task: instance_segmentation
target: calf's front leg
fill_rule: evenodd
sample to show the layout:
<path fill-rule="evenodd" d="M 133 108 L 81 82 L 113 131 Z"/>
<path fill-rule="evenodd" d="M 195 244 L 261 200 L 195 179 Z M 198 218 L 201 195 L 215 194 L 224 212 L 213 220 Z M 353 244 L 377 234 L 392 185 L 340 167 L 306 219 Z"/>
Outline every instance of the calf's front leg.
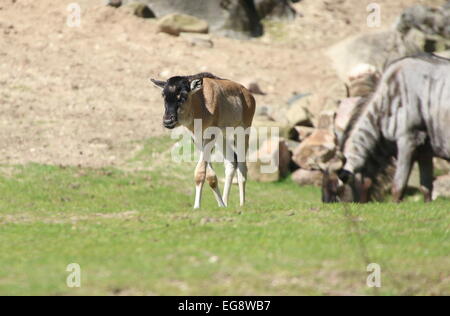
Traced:
<path fill-rule="evenodd" d="M 200 158 L 195 170 L 195 174 L 194 175 L 196 188 L 195 195 L 194 209 L 199 209 L 201 205 L 201 198 L 204 184 L 206 177 L 207 166 L 207 162 L 204 159 L 204 154 L 202 150 L 200 153 Z"/>

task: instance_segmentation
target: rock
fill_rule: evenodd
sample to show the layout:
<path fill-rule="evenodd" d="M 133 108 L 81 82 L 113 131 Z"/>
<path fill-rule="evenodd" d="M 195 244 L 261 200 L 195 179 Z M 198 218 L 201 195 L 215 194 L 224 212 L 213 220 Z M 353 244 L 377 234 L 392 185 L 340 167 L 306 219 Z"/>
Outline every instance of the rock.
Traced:
<path fill-rule="evenodd" d="M 312 127 L 300 126 L 296 126 L 290 130 L 289 133 L 289 139 L 292 140 L 300 142 L 304 141 L 307 138 L 311 135 L 312 135 L 315 130 L 316 129 Z"/>
<path fill-rule="evenodd" d="M 295 18 L 297 14 L 296 10 L 294 9 L 289 0 L 255 0 L 255 5 L 260 18 L 279 19 L 287 19 L 291 20 Z"/>
<path fill-rule="evenodd" d="M 366 97 L 372 94 L 375 90 L 379 80 L 381 77 L 381 73 L 377 71 L 375 66 L 367 64 L 360 64 L 354 67 L 350 72 L 348 77 L 349 85 L 349 97 Z"/>
<path fill-rule="evenodd" d="M 434 158 L 434 168 L 439 174 L 443 174 L 450 173 L 450 162 L 446 160 L 438 158 Z"/>
<path fill-rule="evenodd" d="M 173 13 L 175 14 L 170 14 L 160 19 L 158 23 L 158 30 L 171 35 L 178 36 L 183 32 L 196 33 L 208 33 L 209 27 L 207 22 L 196 17 L 183 14 Z"/>
<path fill-rule="evenodd" d="M 121 6 L 122 4 L 122 0 L 108 0 L 107 3 L 107 5 L 117 8 Z"/>
<path fill-rule="evenodd" d="M 208 48 L 213 48 L 214 44 L 209 35 L 204 34 L 192 33 L 187 33 L 183 32 L 179 35 L 184 39 L 192 46 Z"/>
<path fill-rule="evenodd" d="M 418 46 L 425 52 L 436 52 L 446 50 L 450 48 L 450 9 L 448 6 L 444 6 L 438 9 L 429 7 L 422 5 L 415 5 L 404 10 L 397 23 L 396 29 L 404 35 L 407 41 L 411 42 Z"/>
<path fill-rule="evenodd" d="M 404 10 L 398 21 L 396 26 L 397 30 L 403 34 L 406 34 L 413 29 L 415 29 L 425 34 L 434 36 L 436 35 L 450 40 L 450 9 L 445 6 L 440 9 L 433 8 L 422 5 L 415 5 Z"/>
<path fill-rule="evenodd" d="M 288 121 L 290 125 L 295 126 L 304 126 L 313 127 L 312 118 L 312 114 L 308 109 L 310 106 L 310 97 L 306 97 L 299 99 L 290 105 L 289 109 L 287 111 L 286 116 Z"/>
<path fill-rule="evenodd" d="M 255 7 L 253 0 L 159 0 L 140 0 L 139 2 L 147 4 L 158 17 L 162 17 L 172 13 L 191 15 L 208 22 L 210 28 L 210 32 L 226 36 L 242 39 L 248 38 L 254 36 L 261 36 L 263 33 L 263 27 Z M 131 2 L 134 0 L 125 0 L 121 2 Z"/>
<path fill-rule="evenodd" d="M 259 117 L 255 117 L 252 126 L 256 128 L 267 128 L 269 131 L 273 128 L 278 130 L 279 132 L 279 136 L 285 138 L 288 136 L 288 133 L 290 129 L 290 126 L 281 122 L 271 120 L 263 116 L 257 116 Z"/>
<path fill-rule="evenodd" d="M 293 153 L 300 144 L 300 142 L 291 140 L 287 140 L 286 143 L 287 144 L 290 155 L 290 156 L 292 159 L 293 154 Z M 291 159 L 290 161 L 289 164 L 289 169 L 291 173 L 294 172 L 300 168 L 300 166 L 299 166 Z"/>
<path fill-rule="evenodd" d="M 247 78 L 242 80 L 241 79 L 240 83 L 249 90 L 252 94 L 264 95 L 267 93 L 264 93 L 261 89 L 259 85 L 258 80 L 254 79 Z"/>
<path fill-rule="evenodd" d="M 260 106 L 256 107 L 255 116 L 256 117 L 261 117 L 266 119 L 273 120 L 270 118 L 270 114 L 272 111 L 271 107 L 264 105 L 262 106 Z"/>
<path fill-rule="evenodd" d="M 404 56 L 417 54 L 421 51 L 417 46 L 404 42 L 400 33 L 395 31 L 382 31 L 380 32 L 363 34 L 351 37 L 335 45 L 327 51 L 327 56 L 331 59 L 333 66 L 336 70 L 338 75 L 343 82 L 349 83 L 349 75 L 358 65 L 363 64 L 373 65 L 378 72 L 382 72 L 386 64 Z"/>
<path fill-rule="evenodd" d="M 437 35 L 428 35 L 416 29 L 411 29 L 405 36 L 405 40 L 417 46 L 423 51 L 431 53 L 438 52 L 446 50 L 450 48 L 450 40 Z"/>
<path fill-rule="evenodd" d="M 289 172 L 291 157 L 286 141 L 281 138 L 268 138 L 258 150 L 250 155 L 248 164 L 249 176 L 250 179 L 261 182 L 275 182 L 287 176 Z"/>
<path fill-rule="evenodd" d="M 136 16 L 142 18 L 154 18 L 156 17 L 153 11 L 145 4 L 137 2 L 131 2 L 133 3 L 129 3 L 126 5 L 122 6 L 122 10 L 123 10 L 127 11 Z"/>
<path fill-rule="evenodd" d="M 287 117 L 288 108 L 284 106 L 281 107 L 273 108 L 268 112 L 268 118 L 273 121 L 277 122 L 286 126 L 288 126 L 290 125 L 289 121 Z"/>
<path fill-rule="evenodd" d="M 314 125 L 319 129 L 327 129 L 332 130 L 334 126 L 335 116 L 336 118 L 336 113 L 335 111 L 327 110 L 328 111 L 323 111 L 319 114 L 317 122 L 318 123 Z"/>
<path fill-rule="evenodd" d="M 328 130 L 321 130 L 317 129 L 314 133 L 301 143 L 299 147 L 293 152 L 293 161 L 303 169 L 310 170 L 322 170 L 327 167 L 325 165 L 335 157 L 337 150 L 336 138 L 333 132 Z"/>
<path fill-rule="evenodd" d="M 321 171 L 313 170 L 309 170 L 299 169 L 293 173 L 292 176 L 292 180 L 296 183 L 301 186 L 312 186 L 321 187 L 322 185 L 323 178 L 323 174 Z"/>
<path fill-rule="evenodd" d="M 446 50 L 446 51 L 436 53 L 436 55 L 437 55 L 444 58 L 450 59 L 450 50 Z"/>
<path fill-rule="evenodd" d="M 443 197 L 450 198 L 450 174 L 438 177 L 437 178 L 434 182 L 433 199 L 438 199 L 436 198 Z"/>

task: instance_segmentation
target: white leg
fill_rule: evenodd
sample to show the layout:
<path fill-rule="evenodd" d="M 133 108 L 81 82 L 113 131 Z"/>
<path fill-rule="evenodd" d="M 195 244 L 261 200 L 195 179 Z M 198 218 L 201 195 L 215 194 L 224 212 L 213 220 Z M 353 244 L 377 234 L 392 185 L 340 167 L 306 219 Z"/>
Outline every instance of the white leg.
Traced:
<path fill-rule="evenodd" d="M 207 164 L 204 160 L 204 156 L 203 149 L 200 154 L 200 158 L 196 168 L 195 171 L 195 175 L 196 191 L 195 198 L 194 209 L 199 209 L 201 205 L 201 198 L 203 187 L 206 177 L 206 170 Z"/>
<path fill-rule="evenodd" d="M 225 175 L 225 183 L 223 197 L 223 201 L 226 207 L 227 205 L 228 207 L 228 201 L 233 179 L 236 171 L 237 165 L 235 161 L 235 156 L 233 148 L 229 139 L 225 138 L 224 141 L 225 151 L 224 155 Z"/>
<path fill-rule="evenodd" d="M 244 206 L 245 204 L 246 187 L 247 175 L 247 167 L 246 156 L 248 149 L 249 140 L 249 136 L 247 134 L 245 137 L 245 144 L 240 144 L 237 140 L 236 142 L 237 146 L 246 146 L 243 148 L 236 148 L 238 163 L 237 177 L 238 181 L 240 198 L 240 206 Z"/>
<path fill-rule="evenodd" d="M 246 162 L 238 162 L 238 166 L 237 175 L 239 187 L 240 201 L 240 206 L 244 206 L 245 204 L 245 189 L 247 177 L 247 166 Z"/>

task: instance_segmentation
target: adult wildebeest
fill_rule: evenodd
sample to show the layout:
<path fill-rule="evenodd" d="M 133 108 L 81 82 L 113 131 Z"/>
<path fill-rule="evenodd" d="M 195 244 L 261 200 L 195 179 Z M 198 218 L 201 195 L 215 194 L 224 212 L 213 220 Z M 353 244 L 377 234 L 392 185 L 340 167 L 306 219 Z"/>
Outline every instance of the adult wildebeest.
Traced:
<path fill-rule="evenodd" d="M 228 200 L 233 178 L 237 170 L 241 207 L 245 202 L 245 186 L 247 174 L 246 156 L 249 144 L 249 135 L 245 134 L 245 140 L 241 145 L 245 148 L 240 148 L 234 135 L 227 135 L 226 128 L 241 128 L 245 130 L 251 127 L 255 110 L 255 99 L 247 89 L 238 83 L 219 78 L 209 73 L 201 73 L 193 76 L 181 76 L 173 77 L 166 81 L 151 80 L 155 85 L 162 89 L 165 103 L 165 111 L 162 125 L 169 129 L 182 125 L 192 132 L 195 143 L 199 145 L 200 155 L 199 161 L 195 170 L 196 195 L 194 209 L 200 208 L 202 191 L 205 180 L 207 180 L 220 207 L 228 206 Z M 225 168 L 225 184 L 223 197 L 221 196 L 215 171 L 212 168 L 209 149 L 213 149 L 211 145 L 216 139 L 204 139 L 204 132 L 209 128 L 215 128 L 220 129 L 224 148 L 219 148 L 223 153 Z M 202 129 L 199 134 L 195 130 L 195 123 L 197 119 L 201 121 Z"/>
<path fill-rule="evenodd" d="M 349 135 L 344 147 L 343 152 L 346 161 L 343 169 L 340 173 L 340 179 L 345 183 L 354 179 L 354 174 L 365 170 L 369 161 L 378 161 L 380 157 L 397 156 L 397 163 L 392 190 L 394 201 L 398 202 L 402 200 L 411 171 L 413 162 L 417 160 L 419 164 L 421 189 L 427 202 L 431 201 L 433 185 L 433 157 L 439 157 L 450 161 L 450 60 L 429 54 L 403 58 L 391 64 L 385 71 L 375 92 Z"/>

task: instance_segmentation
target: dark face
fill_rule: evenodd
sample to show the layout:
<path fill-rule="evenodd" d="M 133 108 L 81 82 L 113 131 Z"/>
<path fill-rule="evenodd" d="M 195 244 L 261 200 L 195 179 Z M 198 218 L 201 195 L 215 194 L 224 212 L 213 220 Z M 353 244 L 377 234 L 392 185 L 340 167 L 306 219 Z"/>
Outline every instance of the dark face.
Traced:
<path fill-rule="evenodd" d="M 322 188 L 322 199 L 324 203 L 335 203 L 339 202 L 350 203 L 368 203 L 370 199 L 370 192 L 372 185 L 372 181 L 370 177 L 365 177 L 362 173 L 358 173 L 355 175 L 345 170 L 341 170 L 337 172 L 331 171 L 324 172 Z"/>
<path fill-rule="evenodd" d="M 178 111 L 183 104 L 187 101 L 190 89 L 190 83 L 188 79 L 184 77 L 174 77 L 165 82 L 153 80 L 152 81 L 154 84 L 163 89 L 162 95 L 164 99 L 165 110 L 163 118 L 163 124 L 165 128 L 172 129 L 178 126 Z"/>
<path fill-rule="evenodd" d="M 340 174 L 339 172 L 329 171 L 324 172 L 322 187 L 322 201 L 325 203 L 351 202 L 356 202 L 354 197 L 353 190 L 350 184 L 348 183 L 349 181 L 348 175 Z"/>

